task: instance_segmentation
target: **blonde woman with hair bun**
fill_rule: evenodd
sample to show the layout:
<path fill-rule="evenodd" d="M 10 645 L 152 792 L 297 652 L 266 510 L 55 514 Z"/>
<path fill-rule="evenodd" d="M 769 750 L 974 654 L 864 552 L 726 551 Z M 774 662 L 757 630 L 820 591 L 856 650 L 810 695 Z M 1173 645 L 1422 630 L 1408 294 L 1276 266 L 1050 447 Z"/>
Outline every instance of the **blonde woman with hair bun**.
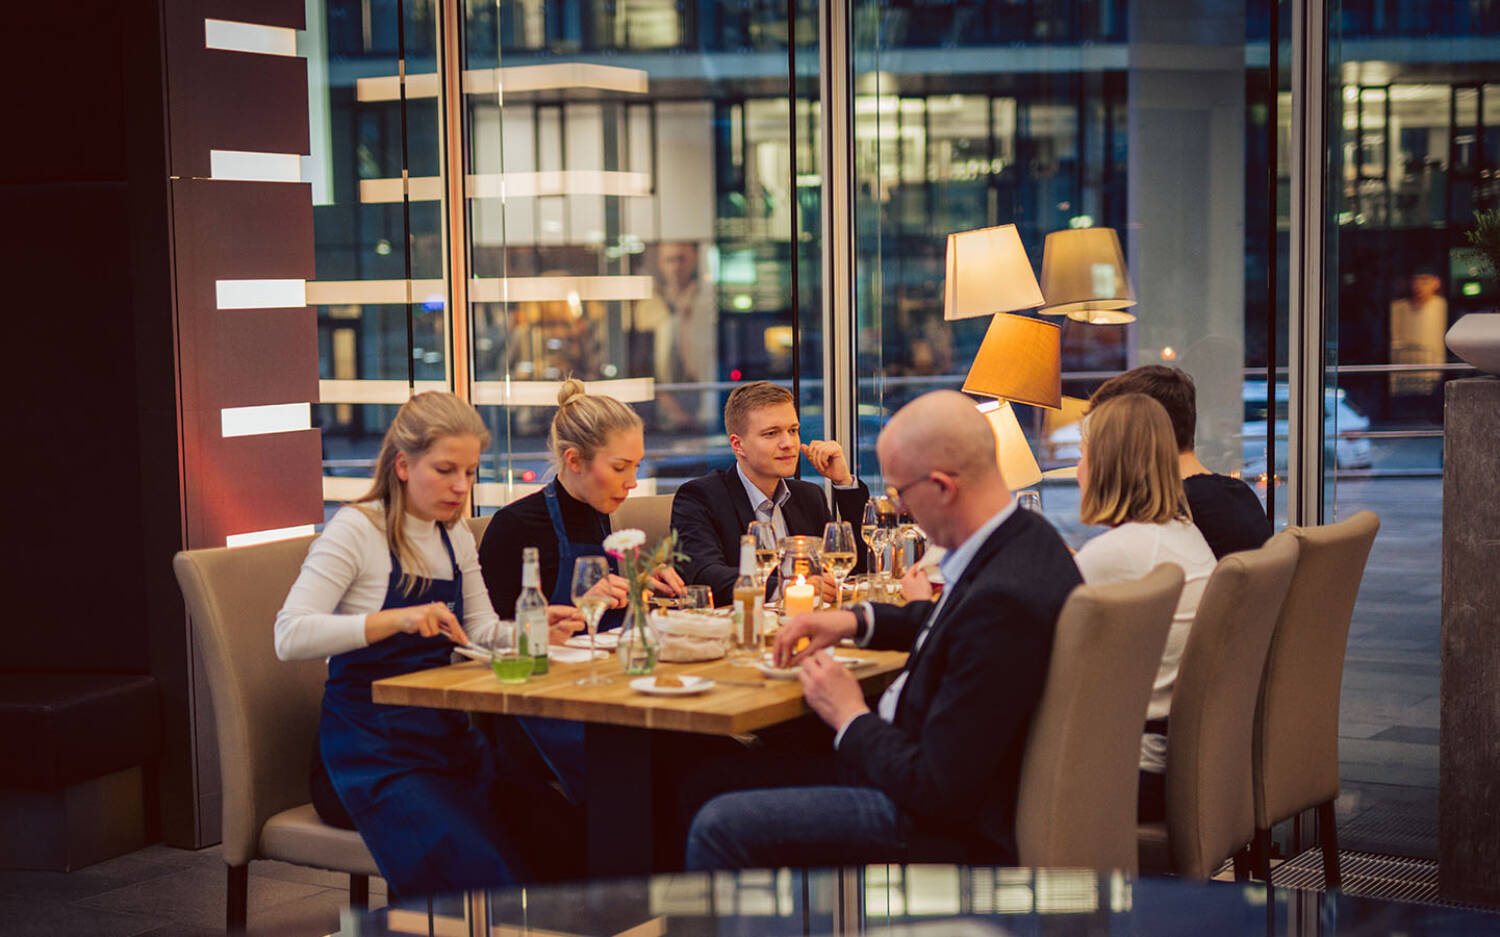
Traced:
<path fill-rule="evenodd" d="M 275 622 L 277 656 L 285 660 L 328 659 L 328 676 L 310 782 L 313 806 L 325 823 L 358 830 L 392 889 L 403 897 L 567 875 L 574 870 L 557 849 L 578 826 L 573 810 L 543 779 L 518 768 L 500 770 L 496 753 L 458 712 L 373 704 L 370 684 L 375 680 L 448 664 L 455 644 L 489 643 L 499 622 L 482 581 L 474 538 L 463 521 L 489 432 L 472 406 L 447 392 L 416 394 L 400 408 L 383 440 L 368 493 L 337 511 L 314 542 Z M 503 821 L 491 806 L 497 802 L 524 802 L 537 808 Z M 547 829 L 543 839 L 530 826 Z"/>
<path fill-rule="evenodd" d="M 595 588 L 609 597 L 612 608 L 599 624 L 602 631 L 621 625 L 628 591 L 614 558 L 606 555 L 601 544 L 611 532 L 610 518 L 637 485 L 637 472 L 644 457 L 643 421 L 628 405 L 608 396 L 589 394 L 582 380 L 564 380 L 547 439 L 556 475 L 542 489 L 508 504 L 493 516 L 479 548 L 479 559 L 492 604 L 504 614 L 512 610 L 521 591 L 522 550 L 533 546 L 539 553 L 540 587 L 553 610 L 572 610 L 571 584 L 574 562 L 582 556 L 607 557 L 612 573 Z M 562 724 L 552 720 L 527 720 L 523 723 L 576 800 L 583 797 L 581 734 L 578 724 Z M 657 594 L 682 595 L 686 589 L 678 572 L 664 566 L 650 583 Z M 562 620 L 554 615 L 553 640 L 559 641 L 582 627 L 581 615 Z"/>
<path fill-rule="evenodd" d="M 1074 557 L 1086 584 L 1105 584 L 1140 579 L 1161 563 L 1175 563 L 1183 569 L 1185 580 L 1149 702 L 1141 747 L 1138 813 L 1142 821 L 1161 820 L 1165 815 L 1166 729 L 1179 662 L 1202 592 L 1217 560 L 1204 537 L 1193 523 L 1179 472 L 1178 453 L 1172 423 L 1165 408 L 1155 398 L 1130 392 L 1093 406 L 1083 422 L 1078 478 L 1081 491 L 1080 516 L 1083 523 L 1111 528 L 1087 542 Z"/>

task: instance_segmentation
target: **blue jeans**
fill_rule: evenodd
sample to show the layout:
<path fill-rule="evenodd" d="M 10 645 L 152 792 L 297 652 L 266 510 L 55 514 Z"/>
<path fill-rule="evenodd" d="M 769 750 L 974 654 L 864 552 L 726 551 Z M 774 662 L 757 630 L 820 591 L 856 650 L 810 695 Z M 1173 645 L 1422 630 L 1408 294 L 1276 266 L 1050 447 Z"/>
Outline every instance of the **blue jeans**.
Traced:
<path fill-rule="evenodd" d="M 722 794 L 709 801 L 693 818 L 687 841 L 686 868 L 700 870 L 855 864 L 900 859 L 906 848 L 906 824 L 892 800 L 875 788 L 846 786 L 768 788 Z"/>

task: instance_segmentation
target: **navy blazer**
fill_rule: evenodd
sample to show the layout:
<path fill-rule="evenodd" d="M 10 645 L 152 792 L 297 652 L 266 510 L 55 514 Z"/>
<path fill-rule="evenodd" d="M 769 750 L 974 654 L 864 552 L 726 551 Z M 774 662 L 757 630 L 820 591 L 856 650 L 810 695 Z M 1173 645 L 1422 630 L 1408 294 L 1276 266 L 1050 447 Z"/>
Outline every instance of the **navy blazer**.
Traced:
<path fill-rule="evenodd" d="M 914 854 L 921 859 L 922 842 L 962 842 L 965 854 L 929 857 L 1009 864 L 1016 862 L 1015 809 L 1021 763 L 1029 726 L 1045 683 L 1057 618 L 1070 591 L 1082 582 L 1080 573 L 1066 545 L 1052 526 L 1036 512 L 1017 510 L 986 539 L 957 583 L 948 583 L 949 594 L 920 650 L 915 651 L 904 668 L 908 676 L 892 723 L 883 722 L 873 711 L 852 721 L 839 744 L 839 756 L 851 763 L 870 784 L 886 793 L 912 821 Z M 934 606 L 931 602 L 912 602 L 903 607 L 876 604 L 870 648 L 910 650 Z"/>
<path fill-rule="evenodd" d="M 756 516 L 737 470 L 733 467 L 717 470 L 683 484 L 674 494 L 671 525 L 679 534 L 679 548 L 689 559 L 678 568 L 686 583 L 710 585 L 716 606 L 730 605 L 738 572 L 740 539 Z M 820 485 L 787 477 L 790 496 L 781 509 L 789 534 L 822 536 L 825 525 L 833 519 Z M 859 563 L 856 568 L 863 568 L 865 549 L 858 530 L 869 494 L 867 487 L 856 479 L 857 486 L 849 489 L 834 489 L 834 500 L 841 520 L 849 521 L 854 528 Z"/>

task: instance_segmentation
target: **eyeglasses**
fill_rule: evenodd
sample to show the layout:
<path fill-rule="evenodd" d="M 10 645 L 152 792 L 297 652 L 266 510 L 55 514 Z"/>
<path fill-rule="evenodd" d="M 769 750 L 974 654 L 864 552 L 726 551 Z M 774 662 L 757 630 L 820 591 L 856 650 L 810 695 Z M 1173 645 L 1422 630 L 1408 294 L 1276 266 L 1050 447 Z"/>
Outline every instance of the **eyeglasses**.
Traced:
<path fill-rule="evenodd" d="M 927 476 L 918 479 L 899 487 L 891 485 L 885 486 L 885 494 L 899 510 L 904 506 L 904 493 L 925 482 L 934 481 L 934 476 L 930 472 Z"/>

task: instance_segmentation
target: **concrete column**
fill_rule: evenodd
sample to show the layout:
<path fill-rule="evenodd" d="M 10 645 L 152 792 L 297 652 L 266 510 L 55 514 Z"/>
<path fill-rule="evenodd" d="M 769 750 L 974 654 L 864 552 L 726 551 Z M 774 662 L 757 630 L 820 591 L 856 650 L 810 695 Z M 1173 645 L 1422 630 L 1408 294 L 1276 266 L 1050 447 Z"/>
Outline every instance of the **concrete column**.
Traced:
<path fill-rule="evenodd" d="M 1500 448 L 1500 378 L 1485 377 L 1453 381 L 1446 384 L 1442 564 L 1442 639 L 1439 866 L 1441 892 L 1447 897 L 1468 901 L 1500 903 Z"/>
<path fill-rule="evenodd" d="M 1197 383 L 1197 452 L 1214 471 L 1230 472 L 1241 468 L 1243 419 L 1246 107 L 1245 20 L 1243 11 L 1203 0 L 1134 0 L 1130 3 L 1128 225 L 1124 237 L 1139 297 L 1129 365 L 1164 364 L 1184 368 Z"/>

